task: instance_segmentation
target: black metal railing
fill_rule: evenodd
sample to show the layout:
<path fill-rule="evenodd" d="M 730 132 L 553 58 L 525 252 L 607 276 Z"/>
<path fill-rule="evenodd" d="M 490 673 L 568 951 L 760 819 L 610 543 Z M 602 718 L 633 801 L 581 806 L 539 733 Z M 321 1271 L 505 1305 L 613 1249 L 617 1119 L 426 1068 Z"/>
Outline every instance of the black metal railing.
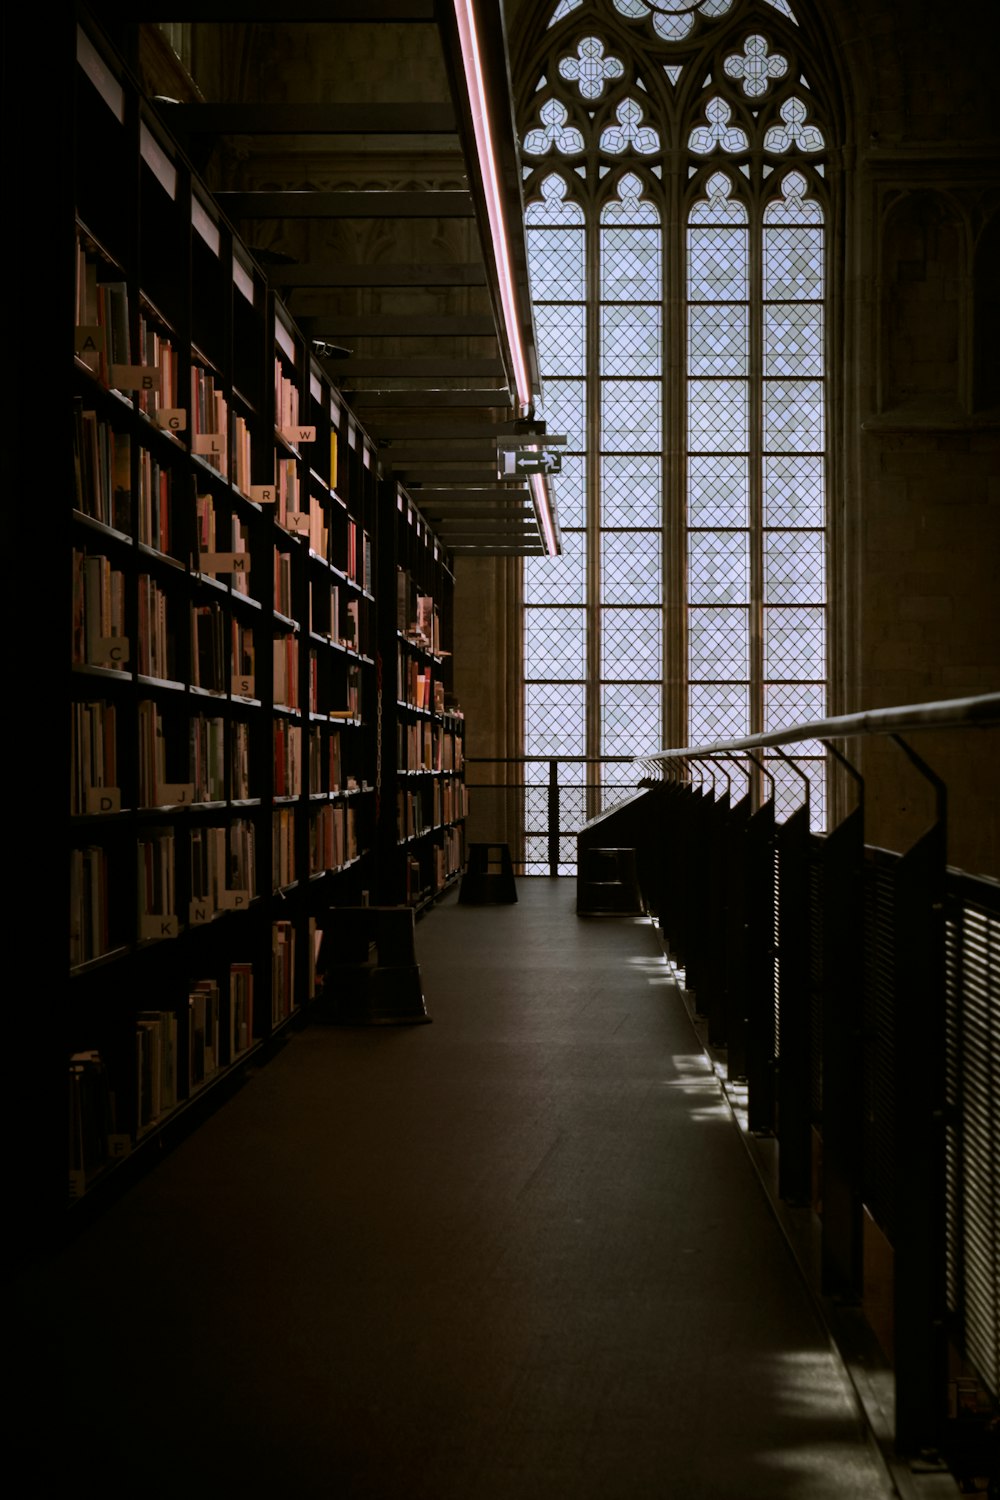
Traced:
<path fill-rule="evenodd" d="M 878 1252 L 891 1267 L 891 1304 L 883 1310 L 895 1376 L 895 1446 L 903 1455 L 953 1445 L 964 1416 L 956 1392 L 965 1380 L 996 1413 L 1000 1379 L 1000 883 L 947 868 L 945 786 L 902 735 L 911 731 L 996 726 L 1000 721 L 1000 693 L 979 698 L 829 719 L 739 740 L 662 751 L 636 762 L 640 791 L 581 831 L 581 842 L 634 843 L 643 897 L 707 1026 L 710 1044 L 724 1050 L 729 1078 L 746 1083 L 749 1130 L 777 1140 L 779 1194 L 788 1201 L 820 1206 L 822 1291 L 876 1309 L 865 1272 L 865 1256 Z M 906 853 L 893 854 L 864 843 L 864 782 L 842 747 L 860 736 L 886 735 L 933 789 L 936 810 L 930 827 Z M 809 830 L 809 778 L 802 776 L 802 804 L 778 822 L 768 750 L 796 772 L 795 745 L 818 739 L 856 786 L 856 807 L 825 835 Z"/>

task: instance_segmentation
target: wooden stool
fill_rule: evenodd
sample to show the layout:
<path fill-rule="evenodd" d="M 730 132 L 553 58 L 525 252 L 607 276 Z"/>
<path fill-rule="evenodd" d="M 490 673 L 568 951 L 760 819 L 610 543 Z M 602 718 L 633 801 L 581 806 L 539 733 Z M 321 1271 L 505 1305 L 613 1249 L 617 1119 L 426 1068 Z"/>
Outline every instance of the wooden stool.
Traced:
<path fill-rule="evenodd" d="M 362 1025 L 427 1023 L 431 1020 L 426 1011 L 419 968 L 415 956 L 414 913 L 411 907 L 332 907 L 325 918 L 317 966 L 324 979 L 322 995 L 314 1008 L 314 1018 L 336 1024 Z"/>
<path fill-rule="evenodd" d="M 468 864 L 460 887 L 459 902 L 466 904 L 510 904 L 518 901 L 509 844 L 498 843 L 473 843 L 468 846 Z"/>

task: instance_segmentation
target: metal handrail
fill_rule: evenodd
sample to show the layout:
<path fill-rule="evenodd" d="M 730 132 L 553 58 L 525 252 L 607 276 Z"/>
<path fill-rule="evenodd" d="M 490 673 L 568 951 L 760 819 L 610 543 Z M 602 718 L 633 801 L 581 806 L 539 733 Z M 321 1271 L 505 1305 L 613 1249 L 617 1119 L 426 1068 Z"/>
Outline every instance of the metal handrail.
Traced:
<path fill-rule="evenodd" d="M 846 738 L 911 730 L 971 727 L 985 728 L 1000 725 L 1000 692 L 971 697 L 873 710 L 795 725 L 781 730 L 680 748 L 668 748 L 633 758 L 637 766 L 669 760 L 770 747 L 817 739 Z"/>

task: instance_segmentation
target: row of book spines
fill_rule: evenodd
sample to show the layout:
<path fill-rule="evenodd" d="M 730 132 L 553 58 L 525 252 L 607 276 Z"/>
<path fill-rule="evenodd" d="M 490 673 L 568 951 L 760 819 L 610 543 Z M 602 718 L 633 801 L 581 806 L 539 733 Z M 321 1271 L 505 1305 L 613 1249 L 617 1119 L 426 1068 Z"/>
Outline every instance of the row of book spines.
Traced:
<path fill-rule="evenodd" d="M 397 810 L 399 837 L 404 838 L 419 836 L 446 825 L 458 823 L 468 816 L 468 800 L 467 791 L 463 783 L 447 781 L 433 784 L 431 788 L 416 790 L 402 788 L 397 791 Z"/>
<path fill-rule="evenodd" d="M 435 877 L 437 888 L 441 887 L 447 879 L 456 874 L 462 869 L 464 862 L 464 834 L 462 828 L 453 827 L 444 829 L 441 842 L 434 845 L 433 855 L 435 866 Z"/>
<path fill-rule="evenodd" d="M 79 1198 L 102 1169 L 115 1160 L 127 1156 L 141 1138 L 250 1050 L 254 1040 L 254 970 L 250 962 L 231 963 L 225 990 L 214 980 L 194 980 L 184 1000 L 174 1008 L 142 1011 L 136 1018 L 133 1074 L 130 1089 L 127 1080 L 119 1077 L 117 1089 L 99 1049 L 79 1051 L 69 1061 L 69 1183 L 71 1200 Z M 127 1105 L 121 1098 L 131 1095 Z"/>
<path fill-rule="evenodd" d="M 428 721 L 413 723 L 400 723 L 397 727 L 397 765 L 400 770 L 444 771 L 460 771 L 463 764 L 463 742 L 460 735 Z"/>
<path fill-rule="evenodd" d="M 398 664 L 397 679 L 399 700 L 414 708 L 443 713 L 445 706 L 443 681 L 434 678 L 430 667 L 419 667 L 417 662 L 408 657 L 400 650 L 398 654 Z"/>
<path fill-rule="evenodd" d="M 397 567 L 397 629 L 409 640 L 434 654 L 439 654 L 441 644 L 439 614 L 432 595 L 421 593 L 416 587 L 409 573 Z"/>

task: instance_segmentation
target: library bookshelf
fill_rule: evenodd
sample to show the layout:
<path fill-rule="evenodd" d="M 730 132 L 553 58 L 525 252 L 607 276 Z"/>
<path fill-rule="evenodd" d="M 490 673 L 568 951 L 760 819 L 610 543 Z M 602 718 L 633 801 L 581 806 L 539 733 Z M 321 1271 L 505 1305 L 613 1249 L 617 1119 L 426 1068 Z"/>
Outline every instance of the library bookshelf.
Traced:
<path fill-rule="evenodd" d="M 105 1184 L 275 1044 L 313 998 L 322 919 L 332 905 L 426 903 L 453 882 L 463 862 L 462 719 L 449 695 L 451 577 L 446 554 L 402 489 L 381 476 L 375 448 L 261 270 L 100 33 L 82 21 L 77 34 L 70 648 L 69 984 L 64 1047 L 69 1063 L 69 1193 L 71 1204 L 93 1203 Z"/>

